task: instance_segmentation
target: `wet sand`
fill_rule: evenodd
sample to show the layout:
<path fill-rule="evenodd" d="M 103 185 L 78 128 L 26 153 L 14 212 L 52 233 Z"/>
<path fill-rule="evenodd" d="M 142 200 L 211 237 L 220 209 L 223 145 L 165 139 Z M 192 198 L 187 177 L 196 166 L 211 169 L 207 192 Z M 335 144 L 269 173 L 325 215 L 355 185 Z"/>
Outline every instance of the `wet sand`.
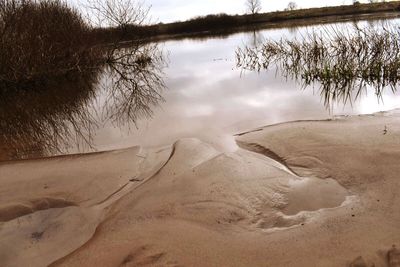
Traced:
<path fill-rule="evenodd" d="M 231 152 L 222 151 L 199 139 L 182 139 L 169 146 L 157 148 L 134 148 L 100 153 L 0 163 L 0 266 L 257 266 L 389 266 L 389 253 L 393 264 L 399 254 L 387 252 L 396 244 L 400 246 L 400 135 L 399 110 L 379 114 L 336 118 L 324 121 L 298 121 L 263 127 L 235 136 L 239 148 Z"/>

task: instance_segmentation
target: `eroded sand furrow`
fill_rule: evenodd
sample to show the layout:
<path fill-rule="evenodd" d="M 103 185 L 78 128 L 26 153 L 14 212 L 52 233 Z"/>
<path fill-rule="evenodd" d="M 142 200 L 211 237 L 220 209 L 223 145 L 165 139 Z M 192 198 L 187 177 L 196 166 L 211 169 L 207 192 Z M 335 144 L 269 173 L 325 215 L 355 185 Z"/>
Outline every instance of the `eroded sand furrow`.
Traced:
<path fill-rule="evenodd" d="M 77 204 L 67 200 L 63 199 L 53 198 L 49 197 L 40 198 L 31 200 L 25 202 L 13 204 L 7 204 L 1 207 L 0 208 L 0 222 L 7 222 L 36 212 L 50 209 L 59 208 L 64 208 L 73 206 L 77 206 Z"/>
<path fill-rule="evenodd" d="M 273 151 L 269 149 L 268 148 L 256 143 L 249 143 L 242 141 L 238 141 L 237 139 L 237 145 L 243 149 L 263 155 L 277 162 L 278 163 L 283 165 L 287 170 L 293 174 L 293 175 L 298 176 L 298 174 L 287 164 L 286 159 L 280 156 Z"/>
<path fill-rule="evenodd" d="M 164 166 L 171 155 L 171 150 L 167 148 L 152 150 L 135 149 L 130 150 L 115 151 L 78 157 L 65 158 L 70 166 L 69 172 L 57 175 L 56 166 L 51 173 L 54 178 L 49 180 L 42 172 L 32 178 L 37 180 L 38 185 L 32 186 L 28 196 L 20 195 L 10 196 L 10 201 L 0 208 L 0 217 L 2 222 L 0 226 L 0 266 L 28 266 L 45 266 L 78 250 L 95 237 L 96 230 L 107 217 L 107 209 L 134 188 L 152 177 Z M 74 168 L 78 167 L 78 173 L 82 162 L 89 163 L 92 157 L 95 161 L 93 163 L 102 158 L 107 161 L 114 161 L 116 169 L 107 169 L 107 164 L 89 170 L 93 176 L 83 177 L 80 184 L 72 182 L 59 193 L 71 199 L 80 200 L 76 203 L 62 198 L 42 197 L 25 200 L 30 195 L 39 195 L 45 193 L 55 194 L 51 189 L 55 179 L 59 179 L 63 183 L 63 178 L 68 179 L 68 173 L 73 178 L 75 172 Z M 60 165 L 60 160 L 36 160 L 32 167 L 37 168 L 44 166 Z M 93 194 L 94 200 L 84 193 L 90 190 L 86 185 L 94 186 L 106 189 Z M 5 180 L 5 176 L 13 177 L 8 171 L 4 172 L 9 166 L 4 164 L 1 170 L 0 181 Z M 104 180 L 108 183 L 108 188 L 101 184 Z M 24 177 L 29 177 L 30 168 Z M 132 162 L 128 165 L 124 165 L 125 161 Z M 31 190 L 35 188 L 39 188 L 35 193 Z M 26 182 L 33 183 L 28 178 Z M 19 173 L 24 174 L 23 168 Z M 122 184 L 123 180 L 128 181 Z"/>
<path fill-rule="evenodd" d="M 173 145 L 168 157 L 164 162 L 162 162 L 152 170 L 140 174 L 134 178 L 130 179 L 130 181 L 119 188 L 119 189 L 91 208 L 102 212 L 101 218 L 93 233 L 81 246 L 77 247 L 71 252 L 69 254 L 62 257 L 49 264 L 49 266 L 57 266 L 62 263 L 71 255 L 83 249 L 90 244 L 95 241 L 97 234 L 103 223 L 104 223 L 109 219 L 107 213 L 103 213 L 102 211 L 106 211 L 109 207 L 116 203 L 127 194 L 133 191 L 143 185 L 154 177 L 166 166 L 173 156 L 175 151 L 175 145 Z M 127 264 L 132 264 L 133 260 L 133 255 L 129 255 L 122 261 L 121 266 L 125 266 Z M 148 261 L 149 265 L 154 262 L 160 257 L 152 255 L 152 256 L 147 257 L 143 263 Z M 166 150 L 159 150 L 156 154 L 164 151 Z M 145 159 L 147 157 L 142 157 Z"/>

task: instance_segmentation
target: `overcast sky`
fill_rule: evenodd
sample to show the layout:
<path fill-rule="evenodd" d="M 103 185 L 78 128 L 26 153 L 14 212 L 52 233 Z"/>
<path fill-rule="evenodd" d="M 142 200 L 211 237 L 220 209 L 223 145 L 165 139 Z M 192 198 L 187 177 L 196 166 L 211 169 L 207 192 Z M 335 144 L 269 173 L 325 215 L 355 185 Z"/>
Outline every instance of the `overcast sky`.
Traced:
<path fill-rule="evenodd" d="M 221 13 L 234 14 L 243 14 L 246 10 L 244 2 L 246 0 L 148 0 L 145 2 L 152 6 L 152 17 L 154 22 L 170 22 L 189 19 L 196 16 Z M 312 0 L 295 0 L 295 1 L 299 7 L 305 8 L 317 6 L 327 6 L 347 4 L 351 4 L 353 0 L 322 0 L 318 1 Z M 286 7 L 291 0 L 261 0 L 262 6 L 262 12 L 282 10 Z"/>
<path fill-rule="evenodd" d="M 246 12 L 245 4 L 245 0 L 143 0 L 147 5 L 151 5 L 151 13 L 152 23 L 182 21 L 198 16 L 202 16 L 210 14 L 226 13 L 229 14 L 242 14 Z M 290 1 L 293 1 L 297 3 L 298 7 L 302 8 L 329 6 L 335 5 L 352 4 L 353 0 L 318 0 L 320 1 L 310 0 L 260 0 L 262 4 L 262 12 L 267 12 L 271 11 L 282 10 L 287 6 Z M 85 1 L 79 0 L 68 0 L 66 1 L 80 6 Z M 367 2 L 367 0 L 362 0 L 359 2 Z"/>

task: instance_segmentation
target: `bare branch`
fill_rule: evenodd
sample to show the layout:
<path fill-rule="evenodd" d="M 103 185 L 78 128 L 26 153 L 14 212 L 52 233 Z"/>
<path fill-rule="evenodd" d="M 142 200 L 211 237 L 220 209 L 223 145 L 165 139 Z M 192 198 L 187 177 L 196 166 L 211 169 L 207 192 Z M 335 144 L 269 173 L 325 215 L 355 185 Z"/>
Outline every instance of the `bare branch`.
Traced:
<path fill-rule="evenodd" d="M 89 13 L 88 15 L 91 20 L 96 19 L 97 21 L 96 26 L 103 27 L 110 27 L 125 28 L 130 25 L 135 26 L 139 26 L 145 24 L 149 18 L 148 16 L 151 6 L 146 6 L 145 1 L 137 0 L 87 0 L 87 6 Z"/>

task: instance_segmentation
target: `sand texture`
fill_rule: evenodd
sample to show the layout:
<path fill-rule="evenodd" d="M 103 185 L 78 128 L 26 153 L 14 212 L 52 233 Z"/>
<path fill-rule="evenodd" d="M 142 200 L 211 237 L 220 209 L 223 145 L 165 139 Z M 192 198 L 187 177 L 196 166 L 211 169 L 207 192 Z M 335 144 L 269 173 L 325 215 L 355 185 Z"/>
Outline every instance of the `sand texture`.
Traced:
<path fill-rule="evenodd" d="M 400 112 L 393 111 L 371 115 L 344 117 L 323 121 L 299 121 L 264 127 L 235 136 L 238 148 L 231 152 L 222 151 L 199 139 L 182 139 L 167 147 L 155 148 L 135 147 L 117 151 L 0 163 L 0 266 L 234 266 L 305 266 L 358 266 L 393 267 L 400 266 L 400 253 L 394 245 L 400 245 Z"/>

